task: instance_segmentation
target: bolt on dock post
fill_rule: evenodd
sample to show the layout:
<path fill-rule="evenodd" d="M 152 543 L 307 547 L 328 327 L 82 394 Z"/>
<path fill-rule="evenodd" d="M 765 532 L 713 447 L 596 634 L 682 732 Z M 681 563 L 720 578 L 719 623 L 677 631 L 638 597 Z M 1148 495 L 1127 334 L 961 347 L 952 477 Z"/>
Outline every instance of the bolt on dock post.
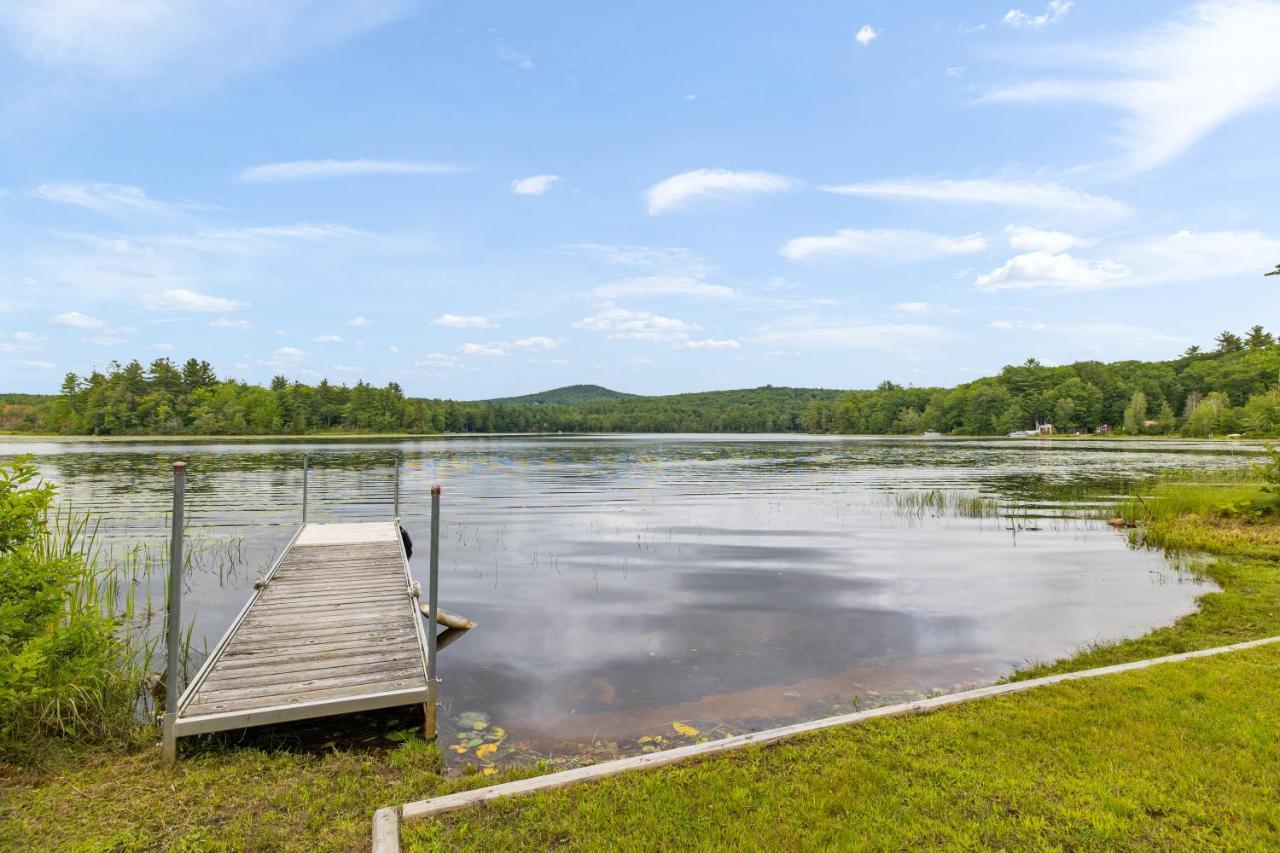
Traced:
<path fill-rule="evenodd" d="M 307 521 L 308 497 L 309 461 L 309 454 L 304 451 L 303 458 L 303 472 L 302 495 L 302 521 L 304 525 Z"/>
<path fill-rule="evenodd" d="M 428 649 L 427 672 L 428 698 L 425 710 L 425 739 L 434 741 L 437 736 L 437 708 L 438 690 L 437 667 L 437 633 L 440 513 L 441 486 L 437 484 L 431 487 L 431 513 L 428 592 Z"/>
<path fill-rule="evenodd" d="M 167 618 L 165 696 L 165 711 L 163 724 L 162 759 L 170 765 L 176 761 L 176 739 L 175 728 L 179 690 L 178 682 L 183 556 L 183 535 L 186 463 L 178 460 L 173 465 L 174 478 L 170 554 L 170 569 L 167 600 Z"/>

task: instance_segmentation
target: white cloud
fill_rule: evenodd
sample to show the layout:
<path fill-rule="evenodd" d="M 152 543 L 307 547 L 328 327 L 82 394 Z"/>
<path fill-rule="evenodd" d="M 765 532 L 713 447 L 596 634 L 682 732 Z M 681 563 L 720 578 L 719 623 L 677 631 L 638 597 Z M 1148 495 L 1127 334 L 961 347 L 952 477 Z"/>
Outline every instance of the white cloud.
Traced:
<path fill-rule="evenodd" d="M 593 295 L 603 299 L 613 299 L 625 297 L 637 297 L 661 295 L 682 295 L 706 298 L 729 298 L 735 296 L 735 291 L 730 287 L 710 283 L 695 277 L 675 275 L 656 275 L 626 278 L 607 283 L 594 288 Z"/>
<path fill-rule="evenodd" d="M 1119 141 L 1126 151 L 1119 166 L 1128 171 L 1148 170 L 1169 162 L 1234 117 L 1280 99 L 1280 62 L 1275 61 L 1280 35 L 1280 4 L 1258 0 L 1208 0 L 1195 5 L 1179 19 L 1102 47 L 1092 43 L 1052 53 L 1071 71 L 1101 72 L 1078 78 L 1045 79 L 992 91 L 983 100 L 1031 103 L 1069 99 L 1100 103 L 1122 112 Z"/>
<path fill-rule="evenodd" d="M 394 345 L 391 345 L 387 347 L 388 352 L 393 353 L 399 353 L 400 351 L 398 347 Z"/>
<path fill-rule="evenodd" d="M 336 364 L 332 366 L 335 371 L 349 373 L 358 373 L 363 371 L 363 368 L 359 366 Z"/>
<path fill-rule="evenodd" d="M 1144 343 L 1166 344 L 1171 343 L 1181 343 L 1186 339 L 1165 334 L 1145 327 L 1128 324 L 1099 322 L 1095 323 L 1073 324 L 1049 328 L 1051 332 L 1058 334 L 1083 337 L 1091 341 L 1101 338 L 1112 338 Z"/>
<path fill-rule="evenodd" d="M 23 352 L 38 349 L 38 345 L 44 341 L 44 337 L 30 332 L 20 331 L 11 333 L 0 332 L 0 352 L 9 353 Z"/>
<path fill-rule="evenodd" d="M 472 342 L 468 342 L 457 348 L 457 352 L 463 355 L 474 356 L 501 357 L 507 354 L 504 346 L 500 344 L 485 344 Z"/>
<path fill-rule="evenodd" d="M 988 327 L 995 330 L 1006 331 L 1020 330 L 1035 331 L 1045 331 L 1048 327 L 1043 322 L 1030 322 L 1018 320 L 995 320 L 988 323 Z"/>
<path fill-rule="evenodd" d="M 927 302 L 919 301 L 913 302 L 899 302 L 894 306 L 894 310 L 904 313 L 925 313 L 929 311 L 932 306 Z"/>
<path fill-rule="evenodd" d="M 305 351 L 294 347 L 285 346 L 274 350 L 270 358 L 262 360 L 263 365 L 278 368 L 294 367 L 308 359 L 310 354 Z"/>
<path fill-rule="evenodd" d="M 1199 232 L 1184 230 L 1169 235 L 1148 238 L 1112 247 L 1109 259 L 1081 259 L 1067 253 L 1035 251 L 1016 256 L 991 272 L 978 276 L 974 285 L 983 290 L 1052 288 L 1059 289 L 1091 289 L 1213 280 L 1234 277 L 1252 278 L 1273 265 L 1280 254 L 1280 240 L 1255 231 L 1221 231 Z"/>
<path fill-rule="evenodd" d="M 214 328 L 234 329 L 240 331 L 247 331 L 252 328 L 252 324 L 247 320 L 233 320 L 224 317 L 211 321 L 209 325 Z"/>
<path fill-rule="evenodd" d="M 151 199 L 141 187 L 100 182 L 93 183 L 51 182 L 41 184 L 30 192 L 32 196 L 45 200 L 79 206 L 108 214 L 153 213 L 163 212 L 173 207 L 195 207 L 195 205 L 180 204 L 170 205 Z"/>
<path fill-rule="evenodd" d="M 330 334 L 328 335 L 320 335 L 313 338 L 313 342 L 321 344 L 336 344 L 345 342 L 342 336 Z"/>
<path fill-rule="evenodd" d="M 932 255 L 977 252 L 988 247 L 985 238 L 978 233 L 953 237 L 908 230 L 886 229 L 857 230 L 853 229 L 841 229 L 832 236 L 800 236 L 787 241 L 780 250 L 781 255 L 792 260 L 801 260 L 820 255 L 845 256 L 876 256 L 908 261 Z"/>
<path fill-rule="evenodd" d="M 1097 241 L 1093 239 L 1085 238 L 1063 232 L 1037 229 L 1032 227 L 1019 225 L 1008 225 L 1004 230 L 1011 248 L 1026 251 L 1037 251 L 1055 253 L 1064 252 L 1073 248 L 1089 246 Z"/>
<path fill-rule="evenodd" d="M 988 323 L 989 328 L 1001 331 L 1016 331 L 1033 332 L 1041 335 L 1048 334 L 1065 337 L 1080 337 L 1095 343 L 1098 339 L 1119 339 L 1131 342 L 1155 344 L 1170 343 L 1180 343 L 1183 339 L 1136 325 L 1104 322 L 1098 322 L 1060 325 L 1056 326 L 1036 321 L 1008 320 L 995 320 Z"/>
<path fill-rule="evenodd" d="M 1005 25 L 1013 27 L 1027 27 L 1038 28 L 1050 23 L 1056 22 L 1065 16 L 1073 7 L 1073 0 L 1049 0 L 1044 13 L 1037 15 L 1031 15 L 1020 9 L 1010 9 L 1002 20 Z"/>
<path fill-rule="evenodd" d="M 562 179 L 557 175 L 543 174 L 513 180 L 511 184 L 511 189 L 514 194 L 540 196 L 554 187 Z"/>
<path fill-rule="evenodd" d="M 166 290 L 159 293 L 144 295 L 142 302 L 145 308 L 156 310 L 170 310 L 194 312 L 219 312 L 234 311 L 246 307 L 247 303 L 228 298 L 203 294 L 187 289 L 179 288 Z"/>
<path fill-rule="evenodd" d="M 136 241 L 149 247 L 173 248 L 212 253 L 251 254 L 271 248 L 274 243 L 285 240 L 294 240 L 316 242 L 363 235 L 365 233 L 339 224 L 322 224 L 300 223 L 295 225 L 265 226 L 240 228 L 202 229 L 193 234 L 165 234 L 136 237 Z M 117 250 L 128 246 L 127 241 L 120 241 L 124 246 L 116 245 Z"/>
<path fill-rule="evenodd" d="M 51 370 L 55 369 L 57 365 L 51 362 L 42 360 L 20 360 L 16 363 L 20 367 L 33 370 Z"/>
<path fill-rule="evenodd" d="M 1109 287 L 1132 276 L 1132 268 L 1111 260 L 1092 261 L 1079 259 L 1065 253 L 1029 252 L 1012 258 L 993 271 L 978 276 L 974 283 L 978 289 L 988 291 L 1043 288 L 1094 289 Z"/>
<path fill-rule="evenodd" d="M 459 365 L 458 360 L 453 356 L 443 353 L 430 353 L 425 358 L 413 361 L 416 368 L 436 369 L 441 368 L 453 368 Z"/>
<path fill-rule="evenodd" d="M 1218 279 L 1237 276 L 1251 279 L 1272 268 L 1280 257 L 1280 240 L 1255 231 L 1220 231 L 1198 232 L 1183 230 L 1170 235 L 1146 239 L 1119 250 L 1124 258 L 1137 268 L 1139 283 L 1153 283 Z"/>
<path fill-rule="evenodd" d="M 645 191 L 649 214 L 654 215 L 683 208 L 693 201 L 704 198 L 726 198 L 751 194 L 784 192 L 796 187 L 796 180 L 764 171 L 741 172 L 705 168 L 684 172 L 659 182 Z"/>
<path fill-rule="evenodd" d="M 682 340 L 699 327 L 695 324 L 647 311 L 637 311 L 621 308 L 607 308 L 590 317 L 578 321 L 573 324 L 575 328 L 608 332 L 611 339 L 661 341 Z"/>
<path fill-rule="evenodd" d="M 535 349 L 548 350 L 557 348 L 559 345 L 555 339 L 543 336 L 534 336 L 519 339 L 513 342 L 511 346 L 521 349 Z"/>
<path fill-rule="evenodd" d="M 1020 181 L 901 179 L 824 187 L 826 191 L 840 194 L 895 199 L 963 203 L 978 203 L 1117 216 L 1129 214 L 1129 208 L 1117 200 L 1053 183 Z"/>
<path fill-rule="evenodd" d="M 276 183 L 376 175 L 451 174 L 463 171 L 458 166 L 444 163 L 413 161 L 391 161 L 360 159 L 348 160 L 324 159 L 320 160 L 304 160 L 265 164 L 243 170 L 239 176 L 239 181 L 251 183 Z"/>
<path fill-rule="evenodd" d="M 510 47 L 499 41 L 497 48 L 497 56 L 503 61 L 521 70 L 527 71 L 534 70 L 536 66 L 531 55 L 525 52 Z"/>
<path fill-rule="evenodd" d="M 703 339 L 699 340 L 690 340 L 685 342 L 682 346 L 689 349 L 720 350 L 738 349 L 741 346 L 737 340 L 727 339 Z"/>
<path fill-rule="evenodd" d="M 265 4 L 236 2 L 202 3 L 191 0 L 142 0 L 122 3 L 117 0 L 32 0 L 5 4 L 0 23 L 18 53 L 33 65 L 64 72 L 87 72 L 92 78 L 129 79 L 161 74 L 191 87 L 193 82 L 276 62 L 316 46 L 334 42 L 402 16 L 413 5 L 405 0 L 363 0 L 358 5 L 300 0 L 281 0 Z"/>
<path fill-rule="evenodd" d="M 941 327 L 924 324 L 879 324 L 820 322 L 765 330 L 758 339 L 762 343 L 805 349 L 830 350 L 878 350 L 893 351 L 912 350 L 944 341 L 951 336 Z"/>
<path fill-rule="evenodd" d="M 374 325 L 374 321 L 363 316 L 356 316 L 346 322 L 346 326 L 351 327 L 370 327 Z"/>
<path fill-rule="evenodd" d="M 50 322 L 56 325 L 85 329 L 95 329 L 102 328 L 107 325 L 105 321 L 84 314 L 77 311 L 71 311 L 54 316 Z"/>
<path fill-rule="evenodd" d="M 710 265 L 697 253 L 685 247 L 653 247 L 626 245 L 622 246 L 605 244 L 583 243 L 565 246 L 569 251 L 594 257 L 611 264 L 657 269 L 669 274 L 676 274 L 701 278 L 711 274 Z"/>
<path fill-rule="evenodd" d="M 495 326 L 486 317 L 475 315 L 464 315 L 444 314 L 433 320 L 433 325 L 451 328 L 489 328 Z"/>
<path fill-rule="evenodd" d="M 118 334 L 108 334 L 104 335 L 93 335 L 82 339 L 87 343 L 97 346 L 106 347 L 118 346 L 127 342 L 128 338 L 126 336 Z"/>
<path fill-rule="evenodd" d="M 865 47 L 878 37 L 878 32 L 869 24 L 864 24 L 858 31 L 855 36 L 855 40 L 861 45 Z"/>

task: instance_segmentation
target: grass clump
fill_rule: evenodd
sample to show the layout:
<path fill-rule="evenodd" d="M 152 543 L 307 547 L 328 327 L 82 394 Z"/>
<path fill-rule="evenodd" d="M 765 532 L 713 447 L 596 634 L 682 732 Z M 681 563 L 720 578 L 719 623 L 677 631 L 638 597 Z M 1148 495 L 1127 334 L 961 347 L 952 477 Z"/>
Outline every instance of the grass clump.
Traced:
<path fill-rule="evenodd" d="M 929 490 L 894 492 L 890 497 L 894 510 L 901 516 L 918 518 L 943 516 L 948 514 L 966 518 L 993 518 L 1001 516 L 1003 512 L 1001 504 L 995 499 L 981 495 L 934 488 Z"/>
<path fill-rule="evenodd" d="M 37 480 L 37 471 L 27 458 L 19 458 L 0 465 L 0 761 L 32 760 L 51 739 L 67 738 L 98 743 L 128 737 L 135 727 L 134 710 L 142 674 L 120 636 L 110 603 L 99 598 L 94 568 L 76 548 L 76 531 L 61 531 L 49 521 L 55 488 Z"/>

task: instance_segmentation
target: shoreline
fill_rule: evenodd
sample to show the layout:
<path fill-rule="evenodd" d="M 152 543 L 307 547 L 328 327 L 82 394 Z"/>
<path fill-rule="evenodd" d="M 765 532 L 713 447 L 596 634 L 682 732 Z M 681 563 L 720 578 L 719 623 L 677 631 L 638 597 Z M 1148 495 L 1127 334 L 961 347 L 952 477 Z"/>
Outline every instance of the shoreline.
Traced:
<path fill-rule="evenodd" d="M 346 433 L 199 435 L 174 434 L 138 435 L 82 435 L 0 432 L 0 445 L 25 441 L 61 444 L 196 443 L 314 443 L 364 441 L 424 441 L 441 439 L 492 438 L 620 437 L 635 436 L 657 437 L 698 436 L 707 440 L 750 436 L 795 439 L 863 439 L 941 441 L 1003 441 L 1023 443 L 1042 442 L 1189 442 L 1251 446 L 1263 446 L 1280 438 L 1265 436 L 1226 437 L 1222 436 L 1197 437 L 1176 435 L 1134 435 L 1056 434 L 1051 436 L 965 435 L 944 434 L 936 437 L 914 434 L 835 433 L 780 432 L 770 433 L 728 432 L 652 432 L 638 431 L 566 432 L 457 432 L 435 433 Z"/>

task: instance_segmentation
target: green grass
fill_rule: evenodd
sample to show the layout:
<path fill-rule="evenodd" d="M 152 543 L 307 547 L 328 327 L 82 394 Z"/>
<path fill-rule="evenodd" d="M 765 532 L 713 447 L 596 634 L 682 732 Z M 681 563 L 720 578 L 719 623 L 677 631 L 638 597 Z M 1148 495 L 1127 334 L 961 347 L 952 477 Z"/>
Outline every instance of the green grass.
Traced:
<path fill-rule="evenodd" d="M 807 736 L 781 745 L 747 749 L 702 762 L 619 777 L 454 814 L 445 819 L 407 822 L 402 835 L 407 849 L 778 849 L 1065 848 L 1273 848 L 1280 843 L 1280 704 L 1280 649 L 1268 648 L 1106 678 L 1065 684 L 918 717 L 884 720 Z"/>
<path fill-rule="evenodd" d="M 0 777 L 0 849 L 172 850 L 241 849 L 350 850 L 367 844 L 371 814 L 381 806 L 479 782 L 476 777 L 446 782 L 437 772 L 438 758 L 434 748 L 418 740 L 387 753 L 334 752 L 322 755 L 240 748 L 185 757 L 172 769 L 163 766 L 154 744 L 104 753 L 67 746 L 58 758 L 33 771 L 10 768 Z"/>
<path fill-rule="evenodd" d="M 413 849 L 585 849 L 720 848 L 773 849 L 966 847 L 1061 848 L 1276 848 L 1280 841 L 1280 648 L 1269 647 L 986 700 L 924 716 L 877 721 L 682 765 L 607 780 L 405 825 L 404 841 Z M 415 741 L 388 752 L 335 749 L 322 755 L 244 748 L 203 751 L 165 769 L 149 734 L 133 746 L 105 752 L 68 746 L 37 768 L 0 768 L 0 848 L 348 850 L 366 847 L 371 814 L 380 807 L 534 774 L 530 767 L 491 777 L 443 778 L 434 749 Z M 1233 478 L 1215 485 L 1192 479 L 1162 483 L 1118 510 L 1136 544 L 1211 555 L 1194 569 L 1222 586 L 1178 624 L 1020 673 L 1017 678 L 1092 667 L 1280 634 L 1280 518 L 1252 510 L 1265 495 L 1260 484 Z M 933 497 L 921 498 L 922 511 L 966 511 Z"/>

